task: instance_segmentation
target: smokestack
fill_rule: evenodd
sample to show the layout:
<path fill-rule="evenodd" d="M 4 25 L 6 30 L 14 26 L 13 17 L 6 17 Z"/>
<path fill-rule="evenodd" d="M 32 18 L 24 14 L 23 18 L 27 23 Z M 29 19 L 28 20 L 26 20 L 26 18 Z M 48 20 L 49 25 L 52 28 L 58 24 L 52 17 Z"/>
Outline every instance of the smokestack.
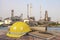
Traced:
<path fill-rule="evenodd" d="M 42 9 L 40 4 L 40 21 L 42 17 L 42 14 L 41 16 L 42 13 Z"/>
<path fill-rule="evenodd" d="M 14 10 L 11 10 L 11 19 L 13 19 L 14 15 Z"/>
<path fill-rule="evenodd" d="M 32 15 L 32 4 L 30 4 L 30 18 Z"/>
<path fill-rule="evenodd" d="M 11 17 L 14 17 L 14 10 L 11 10 Z"/>
<path fill-rule="evenodd" d="M 29 4 L 27 4 L 27 17 L 29 20 Z"/>
<path fill-rule="evenodd" d="M 45 14 L 45 21 L 48 21 L 48 11 L 46 9 Z"/>

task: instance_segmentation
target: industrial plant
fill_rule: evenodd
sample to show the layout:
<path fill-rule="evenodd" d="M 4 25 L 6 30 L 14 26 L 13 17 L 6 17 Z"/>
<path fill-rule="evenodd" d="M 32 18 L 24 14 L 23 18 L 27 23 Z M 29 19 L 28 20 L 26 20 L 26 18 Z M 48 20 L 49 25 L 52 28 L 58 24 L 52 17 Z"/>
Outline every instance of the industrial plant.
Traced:
<path fill-rule="evenodd" d="M 60 23 L 59 22 L 55 22 L 50 19 L 52 18 L 47 15 L 49 14 L 48 10 L 45 10 L 44 15 L 45 13 L 43 20 L 42 18 L 42 14 L 41 16 L 42 12 L 41 7 L 40 8 L 40 18 L 37 22 L 34 16 L 32 16 L 32 4 L 27 4 L 27 13 L 26 18 L 23 18 L 23 15 L 25 14 L 21 13 L 20 16 L 15 16 L 14 13 L 15 15 L 14 11 L 15 13 L 14 9 L 11 9 L 10 13 L 11 11 L 10 15 L 11 13 L 11 17 L 8 17 L 3 20 L 0 19 L 0 26 L 5 27 L 7 27 L 8 30 L 4 31 L 2 29 L 1 34 L 1 35 L 0 39 L 3 40 L 59 40 L 55 37 L 58 37 L 58 35 L 54 35 L 57 33 L 54 31 L 50 32 L 49 30 L 48 32 L 48 27 L 54 27 L 58 26 L 56 27 L 60 26 Z M 59 33 L 58 32 L 58 34 L 59 34 Z"/>

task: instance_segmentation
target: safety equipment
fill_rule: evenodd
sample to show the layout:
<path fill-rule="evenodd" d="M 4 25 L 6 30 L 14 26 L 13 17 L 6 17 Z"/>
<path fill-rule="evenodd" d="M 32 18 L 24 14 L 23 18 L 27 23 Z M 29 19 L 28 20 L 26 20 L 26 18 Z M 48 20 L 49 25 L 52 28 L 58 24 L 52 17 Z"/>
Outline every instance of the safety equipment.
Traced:
<path fill-rule="evenodd" d="M 7 36 L 12 37 L 20 37 L 31 31 L 29 25 L 25 24 L 27 23 L 21 22 L 17 22 L 13 24 L 10 28 L 8 34 L 7 32 Z"/>

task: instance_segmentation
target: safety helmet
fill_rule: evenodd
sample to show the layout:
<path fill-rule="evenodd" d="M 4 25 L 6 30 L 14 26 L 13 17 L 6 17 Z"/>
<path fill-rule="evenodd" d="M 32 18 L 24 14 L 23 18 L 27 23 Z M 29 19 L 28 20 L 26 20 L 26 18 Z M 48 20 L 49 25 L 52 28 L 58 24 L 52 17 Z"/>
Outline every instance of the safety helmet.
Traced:
<path fill-rule="evenodd" d="M 25 24 L 27 23 L 21 22 L 17 22 L 13 24 L 10 28 L 8 34 L 7 32 L 7 36 L 12 37 L 20 37 L 24 35 L 28 32 L 31 31 L 29 25 Z"/>

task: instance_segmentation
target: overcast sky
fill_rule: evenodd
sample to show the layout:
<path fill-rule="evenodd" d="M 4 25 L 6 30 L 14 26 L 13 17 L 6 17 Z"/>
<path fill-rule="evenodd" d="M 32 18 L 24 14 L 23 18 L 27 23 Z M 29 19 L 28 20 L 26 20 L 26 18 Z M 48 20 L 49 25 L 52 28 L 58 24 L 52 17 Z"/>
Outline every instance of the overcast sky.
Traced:
<path fill-rule="evenodd" d="M 0 0 L 0 17 L 7 18 L 5 17 L 10 17 L 11 15 L 11 10 L 14 9 L 14 15 L 16 16 L 20 16 L 21 13 L 23 13 L 23 17 L 26 18 L 27 12 L 27 4 L 30 4 L 31 2 L 32 6 L 32 16 L 36 16 L 34 17 L 38 20 L 40 17 L 40 4 L 42 8 L 42 15 L 41 13 L 43 19 L 44 17 L 44 13 L 45 15 L 44 11 L 47 10 L 48 12 L 49 17 L 51 17 L 51 19 L 55 21 L 58 20 L 59 22 L 60 18 L 60 0 Z"/>

